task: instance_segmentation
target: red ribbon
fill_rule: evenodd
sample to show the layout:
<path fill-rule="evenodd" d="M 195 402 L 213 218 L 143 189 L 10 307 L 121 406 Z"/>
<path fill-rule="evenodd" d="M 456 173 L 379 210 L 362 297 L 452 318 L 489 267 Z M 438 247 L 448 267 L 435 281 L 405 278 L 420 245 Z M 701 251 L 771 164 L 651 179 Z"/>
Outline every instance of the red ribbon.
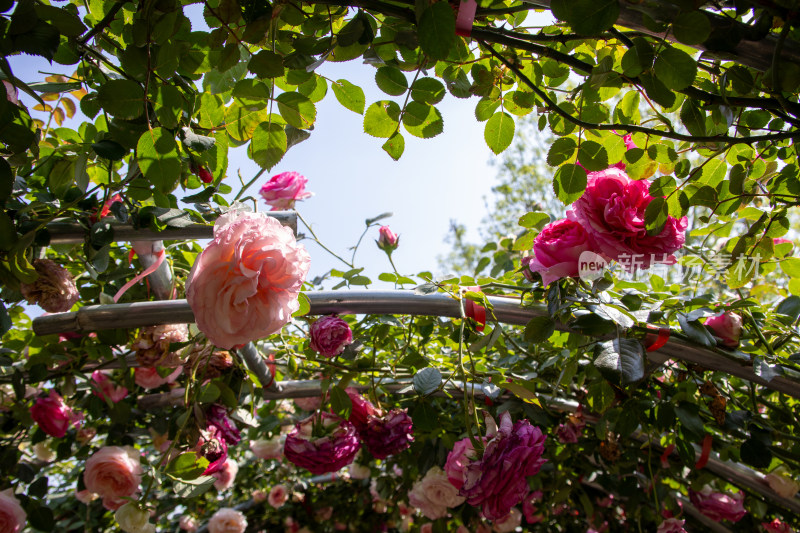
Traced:
<path fill-rule="evenodd" d="M 695 470 L 699 470 L 706 466 L 708 461 L 712 445 L 713 438 L 710 434 L 706 434 L 703 441 L 701 454 L 695 465 Z"/>
<path fill-rule="evenodd" d="M 456 28 L 455 33 L 460 36 L 466 37 L 470 36 L 474 21 L 477 5 L 477 0 L 462 0 L 460 2 L 456 19 Z"/>
<path fill-rule="evenodd" d="M 478 324 L 476 330 L 483 333 L 486 322 L 486 311 L 485 307 L 469 299 L 465 299 L 465 313 L 467 317 L 475 320 Z M 479 286 L 471 286 L 462 288 L 466 291 L 477 292 L 482 292 Z"/>
<path fill-rule="evenodd" d="M 155 262 L 127 283 L 117 292 L 113 298 L 113 300 L 116 304 L 128 289 L 152 273 L 155 272 L 164 260 L 166 254 L 163 248 L 158 254 Z"/>
<path fill-rule="evenodd" d="M 660 460 L 663 468 L 669 468 L 669 463 L 668 458 L 675 449 L 675 444 L 669 444 L 665 449 L 661 456 Z"/>
<path fill-rule="evenodd" d="M 274 383 L 276 371 L 276 366 L 274 362 L 275 360 L 274 354 L 271 353 L 268 358 L 269 363 L 266 364 L 270 372 L 270 380 L 267 384 L 263 385 L 263 388 L 268 388 Z"/>
<path fill-rule="evenodd" d="M 670 328 L 659 328 L 657 337 L 654 341 L 650 342 L 646 349 L 647 352 L 652 352 L 657 350 L 661 348 L 668 342 L 670 335 Z M 647 340 L 649 341 L 653 334 L 647 334 Z M 654 330 L 656 328 L 648 328 Z"/>

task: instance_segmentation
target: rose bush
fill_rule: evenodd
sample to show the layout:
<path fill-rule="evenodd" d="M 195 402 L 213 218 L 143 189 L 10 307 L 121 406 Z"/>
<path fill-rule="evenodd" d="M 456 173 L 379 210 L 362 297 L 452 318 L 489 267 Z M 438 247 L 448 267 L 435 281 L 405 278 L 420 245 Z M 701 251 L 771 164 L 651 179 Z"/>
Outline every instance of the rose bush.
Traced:
<path fill-rule="evenodd" d="M 228 349 L 269 335 L 281 329 L 291 318 L 292 313 L 299 309 L 298 294 L 309 268 L 310 258 L 304 247 L 297 243 L 291 230 L 282 226 L 276 219 L 263 214 L 232 210 L 219 218 L 214 225 L 214 238 L 195 261 L 187 281 L 186 297 L 192 309 L 198 328 L 218 347 Z"/>

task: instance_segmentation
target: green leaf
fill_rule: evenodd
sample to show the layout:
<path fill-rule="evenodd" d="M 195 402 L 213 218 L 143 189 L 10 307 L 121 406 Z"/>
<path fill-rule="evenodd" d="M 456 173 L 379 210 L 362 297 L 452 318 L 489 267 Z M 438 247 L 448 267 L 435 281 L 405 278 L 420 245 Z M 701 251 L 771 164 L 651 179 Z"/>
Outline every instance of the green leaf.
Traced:
<path fill-rule="evenodd" d="M 63 198 L 69 189 L 74 183 L 75 172 L 74 171 L 74 161 L 62 159 L 55 163 L 50 171 L 47 182 L 50 189 L 56 197 Z"/>
<path fill-rule="evenodd" d="M 292 126 L 299 129 L 308 129 L 312 127 L 316 119 L 316 108 L 309 98 L 299 93 L 291 92 L 281 94 L 276 98 L 281 116 Z"/>
<path fill-rule="evenodd" d="M 677 90 L 685 89 L 693 83 L 697 73 L 697 65 L 694 59 L 690 55 L 683 51 L 673 47 L 667 47 L 661 51 L 655 61 L 654 70 L 656 76 L 668 89 Z"/>
<path fill-rule="evenodd" d="M 138 83 L 130 80 L 110 80 L 103 84 L 99 89 L 97 95 L 97 101 L 104 110 L 111 115 L 122 119 L 131 120 L 137 118 L 143 113 L 144 107 L 144 91 Z"/>
<path fill-rule="evenodd" d="M 157 190 L 165 194 L 171 192 L 176 186 L 181 174 L 181 164 L 174 136 L 168 131 L 159 127 L 144 133 L 140 138 L 137 145 L 137 158 L 139 166 L 145 178 L 153 184 Z"/>
<path fill-rule="evenodd" d="M 182 498 L 190 500 L 196 498 L 212 488 L 217 480 L 214 476 L 202 476 L 193 480 L 186 480 L 174 484 L 173 489 L 176 495 Z"/>
<path fill-rule="evenodd" d="M 577 148 L 577 144 L 574 138 L 570 137 L 560 137 L 554 141 L 548 151 L 546 160 L 548 165 L 553 166 L 559 166 L 572 158 Z"/>
<path fill-rule="evenodd" d="M 750 438 L 741 444 L 740 451 L 741 460 L 752 467 L 765 469 L 770 467 L 773 454 L 767 445 L 759 439 L 755 438 Z"/>
<path fill-rule="evenodd" d="M 375 137 L 389 138 L 396 132 L 399 126 L 400 108 L 396 102 L 392 101 L 379 101 L 370 105 L 366 112 L 364 119 L 364 132 Z"/>
<path fill-rule="evenodd" d="M 533 317 L 527 324 L 524 331 L 524 337 L 527 342 L 538 343 L 546 341 L 554 333 L 556 324 L 554 320 L 548 316 Z"/>
<path fill-rule="evenodd" d="M 646 209 L 645 214 L 645 224 L 648 236 L 658 236 L 663 230 L 668 219 L 668 208 L 667 203 L 664 197 L 654 197 Z"/>
<path fill-rule="evenodd" d="M 578 150 L 578 161 L 584 166 L 587 171 L 597 171 L 604 170 L 609 167 L 609 160 L 608 155 L 604 146 L 594 141 L 583 141 Z"/>
<path fill-rule="evenodd" d="M 163 127 L 173 129 L 177 127 L 183 114 L 184 109 L 184 100 L 179 90 L 175 87 L 171 85 L 159 85 L 155 99 L 156 106 L 155 107 L 156 116 Z"/>
<path fill-rule="evenodd" d="M 456 43 L 455 24 L 455 16 L 451 7 L 447 2 L 436 2 L 425 9 L 420 18 L 418 29 L 419 44 L 423 52 L 433 59 L 438 60 L 445 60 Z"/>
<path fill-rule="evenodd" d="M 445 86 L 437 79 L 429 77 L 424 77 L 416 80 L 411 87 L 411 98 L 418 102 L 434 105 L 438 103 L 443 99 L 446 92 Z"/>
<path fill-rule="evenodd" d="M 69 37 L 76 37 L 82 34 L 86 30 L 86 26 L 82 23 L 80 18 L 75 14 L 64 8 L 53 6 L 45 5 L 37 3 L 35 7 L 36 13 L 41 20 L 45 20 L 49 22 L 63 35 Z"/>
<path fill-rule="evenodd" d="M 690 320 L 684 313 L 678 313 L 677 318 L 683 332 L 691 340 L 696 343 L 706 347 L 715 347 L 717 343 L 716 340 L 700 322 L 696 320 Z"/>
<path fill-rule="evenodd" d="M 32 527 L 41 531 L 51 532 L 55 530 L 55 520 L 53 512 L 48 506 L 39 506 L 32 509 L 33 508 L 28 508 L 29 513 L 27 517 L 29 523 Z"/>
<path fill-rule="evenodd" d="M 487 122 L 484 131 L 484 138 L 488 146 L 495 154 L 499 154 L 505 150 L 511 143 L 513 139 L 515 131 L 515 123 L 512 117 L 508 113 L 502 112 L 497 112 Z"/>
<path fill-rule="evenodd" d="M 675 412 L 681 424 L 683 431 L 688 433 L 690 437 L 698 442 L 706 434 L 702 420 L 699 415 L 699 407 L 693 403 L 684 401 L 675 406 Z"/>
<path fill-rule="evenodd" d="M 181 198 L 181 201 L 188 204 L 191 203 L 205 203 L 209 201 L 213 196 L 219 192 L 218 188 L 213 186 L 209 186 L 202 191 L 198 193 Z"/>
<path fill-rule="evenodd" d="M 248 70 L 260 78 L 265 78 L 270 79 L 280 77 L 284 75 L 284 71 L 283 58 L 279 55 L 269 50 L 260 50 L 257 54 L 253 55 L 248 63 Z"/>
<path fill-rule="evenodd" d="M 252 77 L 247 79 L 239 80 L 235 85 L 231 93 L 242 106 L 266 107 L 270 96 L 270 90 L 266 83 L 257 80 Z"/>
<path fill-rule="evenodd" d="M 616 22 L 620 13 L 619 0 L 553 0 L 550 4 L 553 15 L 559 19 L 565 21 L 573 28 L 576 33 L 589 36 L 598 34 L 611 28 Z"/>
<path fill-rule="evenodd" d="M 587 172 L 582 168 L 573 164 L 564 164 L 556 172 L 553 181 L 553 188 L 556 195 L 565 205 L 569 205 L 583 195 L 587 185 Z"/>
<path fill-rule="evenodd" d="M 363 90 L 357 86 L 344 79 L 340 79 L 333 83 L 331 87 L 336 98 L 342 106 L 352 111 L 363 115 L 365 107 L 365 96 Z"/>
<path fill-rule="evenodd" d="M 242 106 L 237 103 L 233 103 L 225 112 L 225 127 L 230 137 L 239 142 L 244 142 L 250 139 L 258 125 L 267 121 L 267 112 L 263 109 L 254 109 Z"/>
<path fill-rule="evenodd" d="M 540 229 L 550 220 L 550 216 L 548 214 L 541 212 L 529 212 L 519 218 L 518 223 L 521 226 L 527 228 L 536 228 Z"/>
<path fill-rule="evenodd" d="M 434 137 L 440 134 L 443 130 L 443 120 L 440 112 L 435 107 L 415 101 L 411 101 L 406 107 L 405 113 L 403 115 L 403 124 L 408 132 L 417 137 L 425 139 Z"/>
<path fill-rule="evenodd" d="M 343 388 L 337 385 L 330 389 L 331 399 L 331 407 L 334 413 L 346 420 L 349 419 L 352 409 L 352 401 Z"/>
<path fill-rule="evenodd" d="M 706 117 L 697 101 L 693 99 L 686 99 L 681 108 L 680 114 L 680 118 L 682 122 L 691 135 L 696 136 L 706 136 Z"/>
<path fill-rule="evenodd" d="M 426 395 L 438 389 L 442 381 L 442 376 L 439 370 L 434 367 L 425 367 L 416 373 L 413 379 L 413 386 L 416 392 L 421 395 Z"/>
<path fill-rule="evenodd" d="M 111 140 L 102 140 L 96 143 L 92 143 L 91 146 L 97 155 L 103 158 L 115 161 L 121 160 L 130 151 L 126 148 L 125 148 L 116 142 Z"/>
<path fill-rule="evenodd" d="M 416 406 L 411 414 L 415 431 L 435 431 L 441 429 L 439 418 L 438 410 L 426 402 L 422 402 Z"/>
<path fill-rule="evenodd" d="M 13 324 L 4 302 L 0 301 L 0 338 L 12 328 Z"/>
<path fill-rule="evenodd" d="M 309 298 L 306 294 L 301 292 L 298 296 L 298 300 L 299 306 L 298 310 L 291 315 L 294 317 L 301 317 L 306 315 L 310 312 L 311 306 Z"/>
<path fill-rule="evenodd" d="M 671 108 L 675 103 L 677 98 L 674 92 L 669 89 L 664 83 L 650 72 L 646 72 L 641 75 L 639 79 L 648 97 L 666 109 Z"/>
<path fill-rule="evenodd" d="M 478 102 L 475 109 L 475 116 L 478 121 L 482 122 L 488 120 L 495 114 L 501 103 L 500 99 L 488 97 L 483 97 Z"/>
<path fill-rule="evenodd" d="M 680 42 L 687 45 L 695 45 L 704 42 L 709 36 L 711 32 L 711 25 L 706 15 L 700 9 L 679 14 L 673 22 L 672 29 L 675 38 Z"/>
<path fill-rule="evenodd" d="M 283 126 L 279 124 L 264 122 L 257 127 L 253 135 L 248 151 L 249 155 L 257 164 L 263 168 L 270 169 L 279 163 L 288 149 L 287 135 Z"/>
<path fill-rule="evenodd" d="M 398 96 L 404 94 L 408 89 L 408 82 L 404 73 L 395 67 L 383 66 L 376 71 L 375 78 L 376 83 L 381 90 L 386 93 L 393 96 Z"/>
<path fill-rule="evenodd" d="M 622 57 L 621 64 L 624 74 L 629 77 L 637 77 L 643 72 L 651 68 L 655 57 L 655 52 L 653 48 L 647 40 L 641 37 L 637 37 L 633 39 L 634 46 L 628 49 Z"/>
<path fill-rule="evenodd" d="M 209 464 L 208 460 L 201 456 L 199 458 L 196 452 L 186 452 L 179 455 L 174 460 L 170 462 L 166 469 L 166 473 L 173 478 L 181 481 L 194 480 L 201 476 Z"/>
<path fill-rule="evenodd" d="M 399 160 L 403 153 L 404 152 L 405 144 L 403 136 L 398 131 L 388 139 L 382 146 L 383 150 L 395 161 Z"/>
<path fill-rule="evenodd" d="M 619 338 L 597 344 L 595 348 L 595 359 L 593 364 L 608 381 L 617 385 L 626 385 L 639 382 L 644 378 L 644 349 L 641 343 L 634 339 Z"/>
<path fill-rule="evenodd" d="M 200 106 L 198 112 L 198 125 L 202 128 L 210 129 L 219 126 L 225 120 L 225 108 L 222 99 L 217 95 L 209 93 L 202 93 L 200 96 Z"/>

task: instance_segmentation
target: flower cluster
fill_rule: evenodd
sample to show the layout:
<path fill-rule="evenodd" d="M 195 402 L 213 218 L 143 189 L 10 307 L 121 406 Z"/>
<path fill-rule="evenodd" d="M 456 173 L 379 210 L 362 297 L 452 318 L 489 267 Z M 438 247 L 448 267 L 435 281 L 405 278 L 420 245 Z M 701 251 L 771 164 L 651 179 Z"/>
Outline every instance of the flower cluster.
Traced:
<path fill-rule="evenodd" d="M 650 195 L 648 182 L 631 180 L 622 168 L 612 167 L 602 171 L 588 173 L 587 189 L 567 213 L 567 218 L 553 222 L 544 227 L 534 240 L 533 257 L 528 263 L 528 270 L 541 274 L 544 285 L 561 278 L 578 276 L 581 268 L 579 262 L 581 255 L 590 252 L 605 260 L 616 260 L 628 268 L 635 266 L 649 268 L 655 262 L 672 263 L 676 260 L 672 254 L 683 246 L 688 222 L 686 218 L 667 217 L 664 227 L 655 235 L 648 233 L 645 220 L 645 212 L 654 198 Z M 632 266 L 631 259 L 636 261 Z"/>
<path fill-rule="evenodd" d="M 489 416 L 486 446 L 482 458 L 472 460 L 476 455 L 468 439 L 462 439 L 461 445 L 450 453 L 446 466 L 448 478 L 470 505 L 481 507 L 485 517 L 491 520 L 498 520 L 506 517 L 514 506 L 522 502 L 529 491 L 527 477 L 538 473 L 542 465 L 547 461 L 543 458 L 545 437 L 539 428 L 531 425 L 526 419 L 513 423 L 508 412 L 503 412 L 498 429 L 493 427 L 494 423 Z"/>
<path fill-rule="evenodd" d="M 358 438 L 355 426 L 350 422 L 330 413 L 324 412 L 319 412 L 298 423 L 292 431 L 287 435 L 284 447 L 284 454 L 289 461 L 298 466 L 306 469 L 315 474 L 334 472 L 351 463 L 359 450 L 361 445 Z"/>

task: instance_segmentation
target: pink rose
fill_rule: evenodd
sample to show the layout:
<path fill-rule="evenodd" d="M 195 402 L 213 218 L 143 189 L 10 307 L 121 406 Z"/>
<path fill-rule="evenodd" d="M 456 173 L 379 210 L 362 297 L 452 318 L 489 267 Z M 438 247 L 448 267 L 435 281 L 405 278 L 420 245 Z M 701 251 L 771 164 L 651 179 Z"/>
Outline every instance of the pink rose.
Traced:
<path fill-rule="evenodd" d="M 649 181 L 632 181 L 623 170 L 612 167 L 603 171 L 589 173 L 587 187 L 584 193 L 567 213 L 568 218 L 581 224 L 594 244 L 594 249 L 602 255 L 618 261 L 629 270 L 637 268 L 649 268 L 655 261 L 672 263 L 676 260 L 671 254 L 683 247 L 688 221 L 686 217 L 679 219 L 669 216 L 665 226 L 658 235 L 648 235 L 645 226 L 645 211 L 653 198 L 649 193 Z"/>
<path fill-rule="evenodd" d="M 241 512 L 231 508 L 221 508 L 213 515 L 208 524 L 208 533 L 245 533 L 248 524 L 246 518 Z"/>
<path fill-rule="evenodd" d="M 263 198 L 268 205 L 272 206 L 271 210 L 292 209 L 296 201 L 305 199 L 311 197 L 311 193 L 305 191 L 305 186 L 308 179 L 296 172 L 285 172 L 274 176 L 261 188 L 260 193 Z"/>
<path fill-rule="evenodd" d="M 340 354 L 344 351 L 345 347 L 353 342 L 352 332 L 347 322 L 336 316 L 324 316 L 314 322 L 310 328 L 310 348 L 326 358 L 330 358 Z"/>
<path fill-rule="evenodd" d="M 559 442 L 566 444 L 569 443 L 577 443 L 582 431 L 586 425 L 583 418 L 582 412 L 580 408 L 572 415 L 568 416 L 567 423 L 559 425 L 556 431 Z"/>
<path fill-rule="evenodd" d="M 280 484 L 273 487 L 270 491 L 268 497 L 268 501 L 269 505 L 276 509 L 280 508 L 285 504 L 288 499 L 288 493 L 285 486 Z"/>
<path fill-rule="evenodd" d="M 534 503 L 541 499 L 543 495 L 542 491 L 538 490 L 526 496 L 523 500 L 523 512 L 525 519 L 528 524 L 535 524 L 541 522 L 544 518 L 542 514 L 537 514 L 538 510 Z"/>
<path fill-rule="evenodd" d="M 127 396 L 128 392 L 127 388 L 115 385 L 104 371 L 97 370 L 92 373 L 91 378 L 93 389 L 93 394 L 105 400 L 115 403 L 119 402 Z"/>
<path fill-rule="evenodd" d="M 20 291 L 29 304 L 38 304 L 41 308 L 50 313 L 68 312 L 80 297 L 74 281 L 70 273 L 64 268 L 49 259 L 37 259 L 32 262 L 38 277 L 33 283 L 20 283 Z"/>
<path fill-rule="evenodd" d="M 322 403 L 322 396 L 310 396 L 312 397 L 295 398 L 294 403 L 302 410 L 307 412 L 311 412 L 315 411 L 321 407 Z"/>
<path fill-rule="evenodd" d="M 710 317 L 705 321 L 705 325 L 715 336 L 719 338 L 722 345 L 727 347 L 734 348 L 739 347 L 739 341 L 743 327 L 743 321 L 740 315 L 730 312 L 723 312 L 723 313 Z"/>
<path fill-rule="evenodd" d="M 433 524 L 431 523 L 426 523 L 420 526 L 420 533 L 433 533 Z"/>
<path fill-rule="evenodd" d="M 138 454 L 134 448 L 130 447 L 106 446 L 97 451 L 87 460 L 83 477 L 86 489 L 99 495 L 103 500 L 104 505 L 107 509 L 116 510 L 126 502 L 123 498 L 132 496 L 138 492 L 142 473 Z"/>
<path fill-rule="evenodd" d="M 434 466 L 426 472 L 425 476 L 419 481 L 419 489 L 430 502 L 435 505 L 450 508 L 456 507 L 464 503 L 465 499 L 453 485 L 449 481 L 447 475 L 441 468 Z"/>
<path fill-rule="evenodd" d="M 14 495 L 13 489 L 6 489 L 0 493 L 0 531 L 7 533 L 18 533 L 22 531 L 26 524 L 26 514 L 19 502 Z"/>
<path fill-rule="evenodd" d="M 75 495 L 77 500 L 87 505 L 98 497 L 97 495 L 85 489 L 80 491 L 76 491 Z"/>
<path fill-rule="evenodd" d="M 686 530 L 684 528 L 685 520 L 676 518 L 667 518 L 658 526 L 657 533 L 686 533 Z"/>
<path fill-rule="evenodd" d="M 745 516 L 746 512 L 743 505 L 744 495 L 741 491 L 733 495 L 715 492 L 707 484 L 701 491 L 697 492 L 690 489 L 689 494 L 691 502 L 700 512 L 709 518 L 717 522 L 724 520 L 729 520 L 733 522 L 737 522 Z"/>
<path fill-rule="evenodd" d="M 310 258 L 304 247 L 297 243 L 291 229 L 282 226 L 276 219 L 262 213 L 250 213 L 232 209 L 216 221 L 213 240 L 195 261 L 187 281 L 186 297 L 195 317 L 197 326 L 213 344 L 226 349 L 268 336 L 280 330 L 291 318 L 292 313 L 299 309 L 298 295 L 309 268 Z"/>
<path fill-rule="evenodd" d="M 174 383 L 183 371 L 183 367 L 180 366 L 165 377 L 161 377 L 156 367 L 137 367 L 134 371 L 134 380 L 137 385 L 146 389 L 154 389 L 166 384 Z"/>
<path fill-rule="evenodd" d="M 239 468 L 237 462 L 232 459 L 228 458 L 227 459 L 220 469 L 210 475 L 216 478 L 213 486 L 220 492 L 227 490 L 233 486 Z"/>
<path fill-rule="evenodd" d="M 517 508 L 512 508 L 506 516 L 500 519 L 494 520 L 493 531 L 497 533 L 509 533 L 515 531 L 521 524 L 522 514 Z"/>
<path fill-rule="evenodd" d="M 772 490 L 779 495 L 785 498 L 793 498 L 800 489 L 800 484 L 786 476 L 778 472 L 772 472 L 767 474 L 764 479 Z"/>
<path fill-rule="evenodd" d="M 405 409 L 394 409 L 382 416 L 369 416 L 367 426 L 364 431 L 360 433 L 364 444 L 367 449 L 375 458 L 383 459 L 407 449 L 413 440 L 413 424 Z"/>
<path fill-rule="evenodd" d="M 381 226 L 379 229 L 379 239 L 376 241 L 379 248 L 387 253 L 393 252 L 399 245 L 399 236 L 390 230 L 389 226 Z"/>
<path fill-rule="evenodd" d="M 284 456 L 294 464 L 309 471 L 314 474 L 322 474 L 336 471 L 352 463 L 361 446 L 357 434 L 355 426 L 351 423 L 331 413 L 321 412 L 311 416 L 297 424 L 293 430 L 287 435 L 284 447 Z"/>
<path fill-rule="evenodd" d="M 83 417 L 79 414 L 74 412 L 66 403 L 59 393 L 52 389 L 48 397 L 39 397 L 30 410 L 31 415 L 34 420 L 45 433 L 54 437 L 61 438 L 65 436 L 68 429 L 71 424 L 77 424 Z"/>
<path fill-rule="evenodd" d="M 528 261 L 528 267 L 531 272 L 538 272 L 542 277 L 542 285 L 547 285 L 556 280 L 567 277 L 577 277 L 579 273 L 579 259 L 582 253 L 593 250 L 589 236 L 580 223 L 568 219 L 562 219 L 546 225 L 534 240 L 532 259 Z"/>
<path fill-rule="evenodd" d="M 432 502 L 426 495 L 422 484 L 422 480 L 418 480 L 412 485 L 412 489 L 408 493 L 408 500 L 410 505 L 416 508 L 426 517 L 432 520 L 436 520 L 447 516 L 448 511 L 446 506 Z"/>
<path fill-rule="evenodd" d="M 794 529 L 788 524 L 783 522 L 776 518 L 771 522 L 762 522 L 761 525 L 762 528 L 765 533 L 794 533 Z"/>
<path fill-rule="evenodd" d="M 269 440 L 263 439 L 251 441 L 249 446 L 254 455 L 258 458 L 263 460 L 276 459 L 280 459 L 282 455 L 283 444 L 278 436 Z"/>
<path fill-rule="evenodd" d="M 487 432 L 488 440 L 483 455 L 480 460 L 468 462 L 464 470 L 464 480 L 460 493 L 470 505 L 481 506 L 484 516 L 491 520 L 501 519 L 507 516 L 512 507 L 522 502 L 529 491 L 526 477 L 537 474 L 546 460 L 542 458 L 545 438 L 540 429 L 531 425 L 526 419 L 513 423 L 508 412 L 501 414 L 500 425 L 495 434 L 491 431 Z"/>
<path fill-rule="evenodd" d="M 344 390 L 348 395 L 352 404 L 352 408 L 349 420 L 356 428 L 359 433 L 365 431 L 368 423 L 368 418 L 373 415 L 380 416 L 381 412 L 366 398 L 362 395 L 354 388 L 349 387 Z"/>
<path fill-rule="evenodd" d="M 522 257 L 521 262 L 521 267 L 520 271 L 528 282 L 533 282 L 534 280 L 533 274 L 530 265 L 534 260 L 534 256 L 530 255 Z"/>
<path fill-rule="evenodd" d="M 470 439 L 466 438 L 456 442 L 453 449 L 448 455 L 445 466 L 445 471 L 447 474 L 449 482 L 457 489 L 461 489 L 464 484 L 466 473 L 466 467 L 477 455 Z"/>
<path fill-rule="evenodd" d="M 182 530 L 187 531 L 191 533 L 197 531 L 198 527 L 197 521 L 194 517 L 187 515 L 182 515 L 179 520 L 179 526 Z"/>
<path fill-rule="evenodd" d="M 268 495 L 266 492 L 260 489 L 256 489 L 258 490 L 253 491 L 252 496 L 253 502 L 256 503 L 261 503 L 265 501 L 267 501 Z"/>

